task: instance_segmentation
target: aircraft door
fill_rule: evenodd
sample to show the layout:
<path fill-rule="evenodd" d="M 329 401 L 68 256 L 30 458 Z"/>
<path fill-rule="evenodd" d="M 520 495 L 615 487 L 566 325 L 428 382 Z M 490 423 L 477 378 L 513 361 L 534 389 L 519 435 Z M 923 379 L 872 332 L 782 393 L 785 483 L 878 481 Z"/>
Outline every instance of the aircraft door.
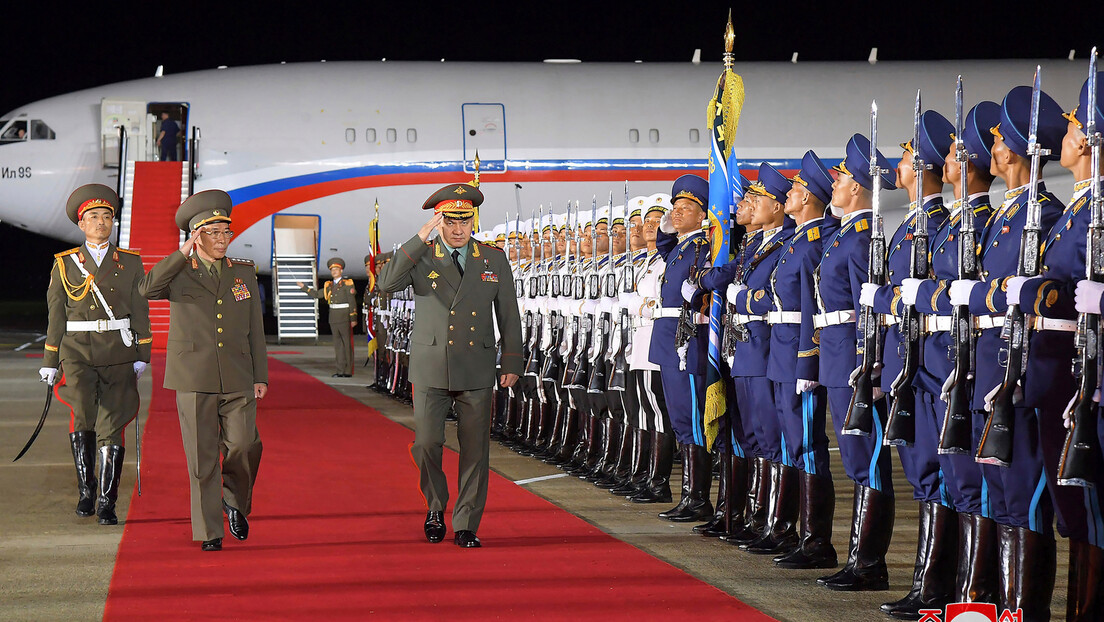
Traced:
<path fill-rule="evenodd" d="M 103 168 L 119 168 L 119 127 L 124 126 L 127 131 L 127 151 L 129 160 L 146 160 L 148 152 L 146 114 L 146 101 L 116 100 L 106 98 L 101 100 L 101 160 Z"/>
<path fill-rule="evenodd" d="M 188 103 L 176 102 L 150 102 L 147 108 L 150 142 L 150 159 L 166 161 L 189 161 L 187 140 L 190 109 Z M 167 130 L 164 140 L 159 142 L 162 130 Z"/>
<path fill-rule="evenodd" d="M 477 150 L 480 158 L 482 173 L 504 173 L 507 169 L 506 133 L 504 105 L 499 103 L 464 103 L 462 107 L 464 171 L 474 173 L 474 160 Z"/>

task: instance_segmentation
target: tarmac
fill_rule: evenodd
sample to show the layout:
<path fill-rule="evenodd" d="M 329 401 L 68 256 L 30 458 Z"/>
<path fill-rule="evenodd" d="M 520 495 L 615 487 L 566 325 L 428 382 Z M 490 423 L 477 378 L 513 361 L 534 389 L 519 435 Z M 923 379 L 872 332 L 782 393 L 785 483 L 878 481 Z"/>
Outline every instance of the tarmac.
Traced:
<path fill-rule="evenodd" d="M 134 457 L 128 453 L 118 505 L 119 526 L 102 527 L 92 518 L 78 518 L 73 511 L 77 495 L 64 406 L 56 403 L 33 449 L 17 463 L 10 462 L 30 436 L 41 412 L 46 387 L 37 378 L 42 333 L 0 331 L 0 392 L 5 404 L 0 424 L 0 514 L 7 517 L 0 528 L 0 620 L 102 620 L 113 564 L 123 531 L 134 483 Z M 655 517 L 667 504 L 636 505 L 535 459 L 521 456 L 496 443 L 491 443 L 491 467 L 501 475 L 619 539 L 677 567 L 781 621 L 837 620 L 882 621 L 890 619 L 878 610 L 879 604 L 902 597 L 910 588 L 915 554 L 918 506 L 900 468 L 896 452 L 891 452 L 897 505 L 894 534 L 887 558 L 891 583 L 889 592 L 834 593 L 815 584 L 816 577 L 835 571 L 777 569 L 769 556 L 753 556 L 725 543 L 693 534 L 689 525 L 666 522 Z M 352 378 L 331 378 L 333 349 L 326 336 L 317 342 L 275 344 L 270 336 L 270 349 L 296 353 L 273 355 L 407 427 L 412 427 L 412 409 L 366 387 L 372 376 L 366 367 Z M 832 439 L 832 473 L 837 494 L 833 538 L 842 563 L 846 556 L 853 484 L 846 478 Z M 1053 620 L 1064 620 L 1068 545 L 1059 537 L 1057 580 L 1052 604 Z M 139 383 L 143 406 L 138 418 L 144 424 L 151 391 L 152 374 L 146 373 Z M 455 425 L 448 425 L 447 445 L 456 450 Z M 706 611 L 695 617 L 693 603 L 687 603 L 686 616 L 710 619 Z M 494 533 L 479 533 L 485 546 L 494 546 Z"/>

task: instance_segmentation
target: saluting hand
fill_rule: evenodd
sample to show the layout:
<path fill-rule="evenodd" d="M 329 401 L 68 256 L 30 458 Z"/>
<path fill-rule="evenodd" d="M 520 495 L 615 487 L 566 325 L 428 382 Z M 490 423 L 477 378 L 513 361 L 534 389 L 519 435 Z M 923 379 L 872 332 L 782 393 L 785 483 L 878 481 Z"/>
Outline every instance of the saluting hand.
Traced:
<path fill-rule="evenodd" d="M 419 230 L 418 235 L 423 241 L 428 241 L 433 233 L 443 221 L 443 213 L 435 213 L 425 225 Z"/>
<path fill-rule="evenodd" d="M 190 256 L 196 240 L 200 233 L 200 228 L 193 230 L 179 250 L 186 257 Z"/>

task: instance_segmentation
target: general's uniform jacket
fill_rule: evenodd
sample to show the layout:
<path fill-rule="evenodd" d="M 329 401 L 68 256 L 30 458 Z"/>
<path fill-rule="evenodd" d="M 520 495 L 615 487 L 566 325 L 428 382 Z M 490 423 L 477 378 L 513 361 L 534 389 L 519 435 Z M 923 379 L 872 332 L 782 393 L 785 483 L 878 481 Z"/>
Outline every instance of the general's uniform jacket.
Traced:
<path fill-rule="evenodd" d="M 187 258 L 177 250 L 152 267 L 139 286 L 139 293 L 150 299 L 169 299 L 170 317 L 164 387 L 179 391 L 209 393 L 253 392 L 254 383 L 268 383 L 267 355 L 258 282 L 253 261 L 223 257 L 220 278 L 217 283 L 196 255 Z"/>
<path fill-rule="evenodd" d="M 321 289 L 309 288 L 305 292 L 312 297 L 326 302 L 330 307 L 328 322 L 331 324 L 346 325 L 350 322 L 356 322 L 358 315 L 356 308 L 356 293 L 353 279 L 343 278 L 337 286 L 332 278 L 327 280 Z"/>
<path fill-rule="evenodd" d="M 840 388 L 849 386 L 850 373 L 861 363 L 862 347 L 857 319 L 861 312 L 859 301 L 861 285 L 867 281 L 871 235 L 871 210 L 862 210 L 845 216 L 838 231 L 829 238 L 824 238 L 823 251 L 817 271 L 818 289 L 818 305 L 821 313 L 848 311 L 855 315 L 856 320 L 825 326 L 820 329 L 820 354 L 819 381 L 823 386 Z"/>
<path fill-rule="evenodd" d="M 47 293 L 48 311 L 48 329 L 44 347 L 43 366 L 54 368 L 68 360 L 92 366 L 106 366 L 150 360 L 152 339 L 148 311 L 148 302 L 140 295 L 138 285 L 144 274 L 143 262 L 137 252 L 110 245 L 99 267 L 83 246 L 56 254 Z M 67 321 L 107 321 L 109 317 L 90 285 L 94 281 L 116 319 L 130 318 L 130 345 L 125 344 L 119 330 L 106 330 L 102 332 L 67 331 Z M 74 262 L 75 257 L 93 279 L 89 282 Z"/>
<path fill-rule="evenodd" d="M 813 274 L 821 258 L 824 241 L 831 238 L 838 229 L 838 222 L 831 218 L 821 218 L 798 226 L 776 259 L 772 273 L 770 295 L 775 303 L 775 311 L 801 313 L 800 323 L 775 323 L 771 327 L 767 376 L 771 381 L 793 383 L 798 379 L 817 380 L 819 373 L 819 330 L 814 328 L 812 318 L 817 309 Z"/>
<path fill-rule="evenodd" d="M 501 334 L 501 373 L 522 375 L 524 366 L 521 339 L 521 325 L 513 275 L 505 254 L 495 247 L 470 240 L 464 274 L 462 278 L 440 240 L 425 243 L 416 235 L 403 245 L 381 272 L 379 282 L 380 290 L 394 292 L 413 286 L 416 310 L 411 346 L 409 378 L 412 385 L 460 391 L 488 388 L 495 386 L 496 358 L 495 320 Z"/>
<path fill-rule="evenodd" d="M 1020 241 L 1026 217 L 1029 194 L 1026 185 L 1007 192 L 1002 206 L 995 211 L 986 226 L 980 245 L 981 284 L 972 288 L 969 309 L 973 316 L 1001 316 L 1008 310 L 1005 297 L 1006 279 L 1017 274 Z M 976 370 L 973 408 L 981 411 L 984 407 L 984 398 L 992 389 L 1003 382 L 1004 368 L 996 363 L 1001 357 L 1000 350 L 1006 346 L 1001 336 L 1001 327 L 982 330 L 976 344 L 976 358 L 979 363 Z M 1039 182 L 1038 197 L 1041 204 L 1041 232 L 1050 231 L 1062 212 L 1061 203 L 1050 193 L 1046 191 L 1044 183 Z M 1023 308 L 1024 313 L 1030 313 L 1030 308 Z"/>
<path fill-rule="evenodd" d="M 904 279 L 910 277 L 912 242 L 918 216 L 914 208 L 902 223 L 887 244 L 887 283 L 880 287 L 875 297 L 873 308 L 876 313 L 901 317 L 904 312 L 904 305 L 901 300 L 900 287 Z M 892 324 L 886 330 L 883 351 L 883 368 L 881 374 L 882 389 L 888 394 L 892 384 L 903 368 L 903 356 L 902 335 L 899 324 Z M 942 197 L 937 195 L 923 200 L 923 208 L 927 214 L 927 236 L 929 248 L 924 251 L 929 253 L 932 243 L 947 220 L 948 216 Z M 919 278 L 927 278 L 927 274 Z"/>
<path fill-rule="evenodd" d="M 678 314 L 683 302 L 681 288 L 696 261 L 699 270 L 710 267 L 710 253 L 708 241 L 702 232 L 691 233 L 681 241 L 674 235 L 659 231 L 657 235 L 657 251 L 666 261 L 664 273 L 660 280 L 661 305 L 665 313 L 674 314 L 667 317 L 657 317 L 654 322 L 649 354 L 649 361 L 660 366 L 672 365 L 672 369 L 679 369 L 680 359 L 675 347 Z M 708 343 L 708 330 L 699 325 L 695 338 L 689 341 L 686 359 L 686 373 L 700 375 L 705 373 Z M 693 310 L 699 312 L 704 311 L 699 303 Z"/>

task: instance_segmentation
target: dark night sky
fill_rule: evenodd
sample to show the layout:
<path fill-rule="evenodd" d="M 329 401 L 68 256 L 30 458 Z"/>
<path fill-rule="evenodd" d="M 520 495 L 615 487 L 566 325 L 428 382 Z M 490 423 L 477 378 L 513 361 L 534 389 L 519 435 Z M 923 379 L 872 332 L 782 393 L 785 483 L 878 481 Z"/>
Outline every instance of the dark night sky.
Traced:
<path fill-rule="evenodd" d="M 786 60 L 797 50 L 801 60 L 865 60 L 872 46 L 878 46 L 880 60 L 931 60 L 997 58 L 1066 58 L 1071 48 L 1083 59 L 1094 44 L 1104 44 L 1104 3 L 1094 0 L 1042 4 L 1054 10 L 1043 14 L 1009 13 L 1015 2 L 925 2 L 917 3 L 815 2 L 664 2 L 660 8 L 649 8 L 650 3 L 559 2 L 431 3 L 362 1 L 330 6 L 319 2 L 219 2 L 206 7 L 172 10 L 172 3 L 144 3 L 128 8 L 118 3 L 92 3 L 77 12 L 49 2 L 26 4 L 18 11 L 7 11 L 0 46 L 4 74 L 0 113 L 35 100 L 98 85 L 151 76 L 159 63 L 168 74 L 215 67 L 302 61 L 372 60 L 539 61 L 545 58 L 576 58 L 588 62 L 686 62 L 701 47 L 703 62 L 719 62 L 726 14 L 730 5 L 735 11 L 737 72 L 739 61 Z M 44 265 L 64 245 L 0 224 L 0 258 L 31 256 L 33 265 Z M 35 282 L 5 289 L 2 299 L 46 286 Z M 908 7 L 923 9 L 923 17 L 904 13 Z"/>

